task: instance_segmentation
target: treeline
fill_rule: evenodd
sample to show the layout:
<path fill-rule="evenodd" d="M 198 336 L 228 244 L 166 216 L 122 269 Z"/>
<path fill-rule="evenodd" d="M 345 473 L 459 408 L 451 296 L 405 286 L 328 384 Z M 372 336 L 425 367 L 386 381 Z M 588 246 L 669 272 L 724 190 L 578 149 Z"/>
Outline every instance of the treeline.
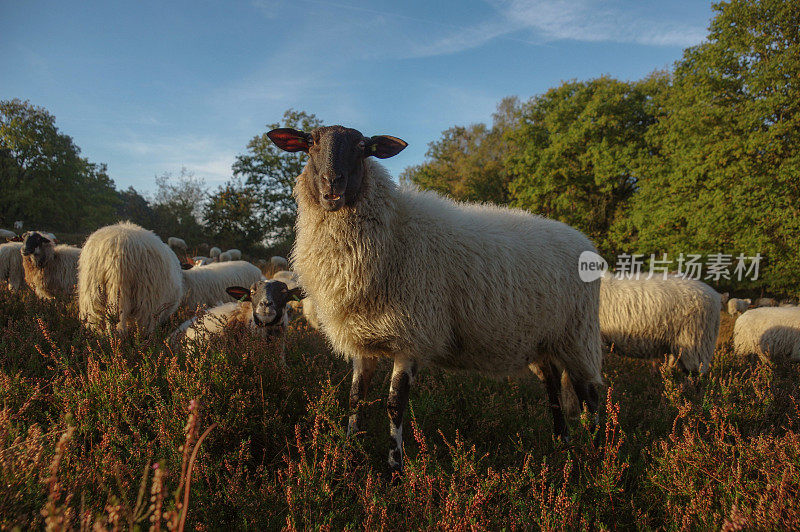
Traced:
<path fill-rule="evenodd" d="M 687 50 L 670 71 L 655 73 L 642 80 L 629 82 L 606 77 L 585 81 L 570 81 L 523 102 L 511 97 L 500 102 L 492 126 L 482 124 L 451 128 L 430 146 L 425 163 L 405 170 L 401 179 L 465 200 L 494 202 L 518 207 L 569 223 L 590 235 L 610 263 L 621 253 L 676 257 L 689 254 L 762 255 L 760 278 L 753 282 L 719 279 L 717 287 L 763 289 L 779 293 L 798 293 L 800 285 L 800 0 L 734 0 L 717 4 L 706 41 Z"/>
<path fill-rule="evenodd" d="M 160 237 L 180 236 L 191 248 L 205 242 L 225 247 L 236 247 L 248 253 L 272 251 L 287 254 L 292 241 L 295 207 L 291 194 L 292 184 L 304 165 L 305 155 L 282 152 L 269 141 L 265 133 L 254 137 L 233 165 L 231 179 L 214 191 L 208 191 L 203 179 L 183 170 L 176 176 L 166 173 L 155 178 L 157 191 L 149 198 L 132 187 L 118 191 L 104 164 L 95 164 L 83 156 L 71 137 L 59 131 L 55 124 L 55 117 L 46 110 L 19 99 L 0 101 L 0 227 L 12 228 L 15 222 L 22 221 L 25 229 L 35 228 L 78 236 L 87 234 L 102 226 L 121 220 L 130 220 L 156 232 Z M 322 124 L 315 116 L 288 109 L 280 123 L 267 124 L 265 132 L 277 127 L 297 127 L 309 130 Z"/>

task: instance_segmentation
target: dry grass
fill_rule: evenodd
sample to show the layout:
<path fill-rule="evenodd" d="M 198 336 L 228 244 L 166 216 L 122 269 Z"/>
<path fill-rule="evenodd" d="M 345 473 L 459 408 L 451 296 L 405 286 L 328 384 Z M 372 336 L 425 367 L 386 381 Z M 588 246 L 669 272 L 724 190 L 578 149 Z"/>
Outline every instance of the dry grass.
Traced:
<path fill-rule="evenodd" d="M 800 529 L 800 426 L 798 367 L 781 360 L 769 364 L 734 358 L 723 342 L 711 373 L 701 378 L 688 378 L 661 365 L 609 355 L 605 370 L 608 385 L 598 446 L 577 421 L 571 445 L 554 444 L 543 389 L 533 378 L 499 381 L 425 370 L 413 391 L 407 425 L 407 474 L 395 486 L 381 481 L 386 449 L 385 397 L 388 368 L 384 367 L 373 387 L 367 438 L 356 443 L 344 436 L 349 368 L 330 354 L 322 337 L 296 321 L 290 329 L 289 375 L 280 371 L 274 346 L 245 332 L 215 341 L 201 350 L 171 352 L 162 337 L 118 341 L 87 334 L 80 326 L 73 306 L 1 293 L 0 306 L 0 529 L 180 529 L 183 519 L 188 530 L 249 529 L 451 529 L 455 530 L 600 529 Z M 722 336 L 732 328 L 723 317 Z"/>

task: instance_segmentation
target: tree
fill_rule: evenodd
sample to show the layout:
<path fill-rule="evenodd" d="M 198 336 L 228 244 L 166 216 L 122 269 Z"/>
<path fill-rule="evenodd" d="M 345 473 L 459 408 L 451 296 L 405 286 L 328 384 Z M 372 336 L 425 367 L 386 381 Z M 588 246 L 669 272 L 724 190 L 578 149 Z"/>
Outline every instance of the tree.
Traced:
<path fill-rule="evenodd" d="M 204 218 L 206 225 L 206 230 L 212 235 L 215 242 L 230 247 L 234 247 L 250 251 L 263 241 L 264 231 L 264 224 L 258 213 L 259 207 L 258 198 L 238 180 L 231 180 L 212 194 L 204 207 Z"/>
<path fill-rule="evenodd" d="M 141 195 L 131 186 L 125 191 L 119 192 L 120 202 L 117 211 L 117 217 L 121 220 L 127 220 L 146 228 L 151 228 L 155 226 L 156 222 L 156 214 L 151 207 L 145 198 Z"/>
<path fill-rule="evenodd" d="M 178 236 L 186 240 L 189 245 L 197 245 L 204 237 L 204 229 L 201 224 L 203 209 L 207 194 L 204 179 L 196 177 L 184 167 L 179 176 L 174 177 L 168 172 L 156 177 L 157 192 L 152 202 L 153 210 L 156 215 L 155 230 L 164 240 L 170 236 Z"/>
<path fill-rule="evenodd" d="M 657 122 L 646 135 L 652 156 L 645 160 L 637 194 L 631 202 L 629 235 L 640 252 L 762 254 L 767 261 L 758 285 L 778 291 L 796 291 L 800 270 L 800 113 L 800 2 L 796 0 L 733 0 L 714 5 L 716 13 L 706 42 L 685 51 L 672 76 L 663 85 L 652 102 Z"/>
<path fill-rule="evenodd" d="M 407 168 L 400 176 L 401 181 L 413 183 L 425 189 L 433 190 L 460 200 L 490 202 L 501 204 L 509 203 L 508 187 L 509 177 L 505 164 L 505 159 L 508 154 L 508 144 L 504 136 L 505 131 L 514 125 L 519 111 L 519 101 L 513 97 L 502 100 L 493 118 L 493 124 L 491 128 L 481 123 L 464 127 L 457 126 L 444 131 L 440 139 L 429 144 L 425 163 Z"/>
<path fill-rule="evenodd" d="M 264 238 L 272 242 L 293 240 L 296 205 L 292 195 L 295 179 L 301 172 L 305 164 L 307 156 L 304 152 L 290 153 L 278 149 L 267 136 L 266 132 L 253 138 L 248 144 L 246 153 L 238 156 L 233 166 L 234 175 L 243 180 L 244 190 L 253 195 L 257 201 L 255 208 L 257 214 L 264 222 Z M 306 131 L 310 131 L 323 124 L 315 115 L 290 109 L 285 112 L 281 122 L 267 125 L 267 131 L 280 127 L 290 127 Z"/>
<path fill-rule="evenodd" d="M 113 182 L 107 174 L 105 165 L 97 165 L 80 156 L 80 150 L 69 136 L 60 133 L 55 125 L 55 118 L 43 108 L 34 106 L 25 101 L 16 99 L 0 101 L 0 223 L 7 226 L 19 219 L 25 221 L 28 227 L 48 228 L 59 231 L 74 232 L 93 229 L 96 225 L 113 221 L 117 197 Z"/>
<path fill-rule="evenodd" d="M 637 83 L 622 82 L 606 76 L 585 82 L 566 82 L 527 102 L 522 107 L 517 125 L 508 130 L 507 137 L 513 148 L 506 162 L 512 180 L 509 187 L 513 205 L 569 224 L 580 229 L 593 239 L 600 250 L 608 254 L 619 245 L 608 235 L 615 222 L 624 218 L 626 206 L 637 186 L 637 168 L 646 150 L 644 135 L 654 119 L 646 111 L 647 92 Z"/>

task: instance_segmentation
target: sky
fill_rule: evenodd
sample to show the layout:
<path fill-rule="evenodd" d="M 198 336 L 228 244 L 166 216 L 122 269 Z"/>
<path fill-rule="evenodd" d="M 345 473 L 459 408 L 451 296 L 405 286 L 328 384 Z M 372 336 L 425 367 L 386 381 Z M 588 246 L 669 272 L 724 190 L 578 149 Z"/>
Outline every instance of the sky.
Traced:
<path fill-rule="evenodd" d="M 525 100 L 567 80 L 584 80 L 607 74 L 625 80 L 637 80 L 656 70 L 669 68 L 687 47 L 702 43 L 712 14 L 711 3 L 703 0 L 494 0 L 428 1 L 283 0 L 151 2 L 0 0 L 0 99 L 20 98 L 51 111 L 61 132 L 71 135 L 89 161 L 106 164 L 118 187 L 153 192 L 156 174 L 179 174 L 182 167 L 204 179 L 211 190 L 229 179 L 236 155 L 245 152 L 248 141 L 279 120 L 288 107 L 313 113 L 327 124 L 343 124 L 367 135 L 388 134 L 407 140 L 409 148 L 384 163 L 396 177 L 405 167 L 423 162 L 428 146 L 448 127 L 490 121 L 497 102 L 514 94 Z"/>

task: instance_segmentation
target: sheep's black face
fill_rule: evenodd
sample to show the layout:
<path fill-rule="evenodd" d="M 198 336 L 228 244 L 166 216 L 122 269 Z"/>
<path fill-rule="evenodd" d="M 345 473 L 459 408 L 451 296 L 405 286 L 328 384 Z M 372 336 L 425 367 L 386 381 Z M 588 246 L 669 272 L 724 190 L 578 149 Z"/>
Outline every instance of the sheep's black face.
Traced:
<path fill-rule="evenodd" d="M 47 255 L 47 250 L 52 247 L 52 241 L 34 230 L 23 234 L 23 244 L 21 250 L 22 255 L 26 257 L 32 256 L 34 262 L 38 267 L 44 261 Z"/>
<path fill-rule="evenodd" d="M 290 152 L 305 151 L 310 155 L 305 172 L 309 179 L 307 185 L 321 207 L 328 211 L 336 211 L 346 205 L 350 206 L 356 203 L 361 191 L 365 170 L 365 159 L 370 156 L 385 158 L 395 155 L 407 146 L 405 142 L 397 138 L 389 136 L 377 136 L 366 138 L 357 130 L 340 126 L 319 127 L 310 133 L 287 128 L 274 129 L 268 133 L 269 138 L 280 148 Z"/>
<path fill-rule="evenodd" d="M 259 326 L 276 325 L 282 317 L 287 303 L 292 299 L 300 295 L 300 287 L 289 290 L 285 283 L 273 280 L 263 280 L 253 284 L 249 290 L 239 287 L 231 287 L 226 290 L 233 297 L 245 301 L 251 301 L 254 323 Z"/>

